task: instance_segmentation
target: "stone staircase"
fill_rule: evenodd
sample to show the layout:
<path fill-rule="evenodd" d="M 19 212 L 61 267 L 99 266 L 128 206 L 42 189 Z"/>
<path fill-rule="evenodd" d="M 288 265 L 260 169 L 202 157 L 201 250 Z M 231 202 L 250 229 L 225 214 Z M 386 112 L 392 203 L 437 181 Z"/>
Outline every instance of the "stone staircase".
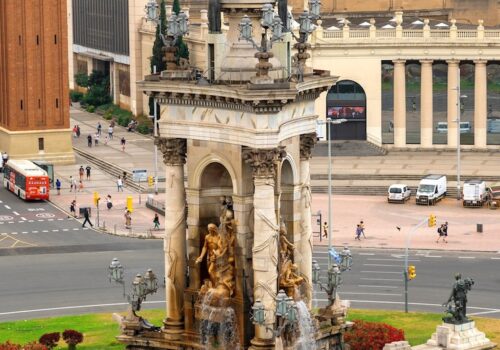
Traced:
<path fill-rule="evenodd" d="M 350 156 L 357 156 L 361 157 L 374 156 L 379 156 L 387 154 L 387 150 L 374 144 L 367 141 L 350 140 L 346 141 L 331 141 L 331 152 L 335 157 Z M 328 141 L 321 141 L 314 147 L 313 154 L 314 157 L 326 157 L 328 154 Z"/>

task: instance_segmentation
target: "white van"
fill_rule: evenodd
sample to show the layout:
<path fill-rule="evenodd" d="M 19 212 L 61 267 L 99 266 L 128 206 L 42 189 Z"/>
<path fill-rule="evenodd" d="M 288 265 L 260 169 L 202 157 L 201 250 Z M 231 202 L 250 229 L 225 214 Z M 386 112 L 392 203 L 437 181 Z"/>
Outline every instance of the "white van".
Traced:
<path fill-rule="evenodd" d="M 477 179 L 469 180 L 464 182 L 462 194 L 463 206 L 466 207 L 466 206 L 481 207 L 487 199 L 486 192 L 486 185 L 484 181 Z"/>
<path fill-rule="evenodd" d="M 445 175 L 428 175 L 422 179 L 419 184 L 416 195 L 416 204 L 434 205 L 438 201 L 445 197 L 447 192 L 447 180 Z"/>
<path fill-rule="evenodd" d="M 388 191 L 388 195 L 387 199 L 389 203 L 392 202 L 399 202 L 404 203 L 405 201 L 410 199 L 411 195 L 411 191 L 406 184 L 394 184 L 389 187 Z"/>

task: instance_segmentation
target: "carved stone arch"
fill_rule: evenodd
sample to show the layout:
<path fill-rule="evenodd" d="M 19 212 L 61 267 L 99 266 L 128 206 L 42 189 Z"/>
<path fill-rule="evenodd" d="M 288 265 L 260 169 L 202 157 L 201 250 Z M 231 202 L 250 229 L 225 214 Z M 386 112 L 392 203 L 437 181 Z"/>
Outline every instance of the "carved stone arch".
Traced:
<path fill-rule="evenodd" d="M 282 176 L 283 172 L 283 166 L 286 160 L 289 164 L 291 169 L 292 181 L 290 182 L 286 181 L 292 185 L 295 185 L 299 183 L 300 180 L 296 162 L 295 161 L 291 154 L 287 153 L 285 157 L 283 159 L 281 163 L 281 169 L 280 173 Z"/>
<path fill-rule="evenodd" d="M 222 165 L 228 172 L 231 178 L 233 190 L 235 194 L 239 193 L 239 188 L 238 186 L 236 173 L 228 160 L 221 156 L 217 154 L 210 154 L 203 158 L 198 164 L 193 173 L 193 177 L 190 179 L 189 188 L 201 189 L 201 184 L 202 176 L 204 172 L 206 167 L 213 163 L 218 163 Z"/>

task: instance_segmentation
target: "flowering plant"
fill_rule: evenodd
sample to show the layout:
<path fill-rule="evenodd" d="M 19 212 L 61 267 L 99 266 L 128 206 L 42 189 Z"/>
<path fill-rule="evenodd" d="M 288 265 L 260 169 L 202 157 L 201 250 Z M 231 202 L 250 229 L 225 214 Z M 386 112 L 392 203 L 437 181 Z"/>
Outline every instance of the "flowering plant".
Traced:
<path fill-rule="evenodd" d="M 354 320 L 354 326 L 345 335 L 345 342 L 350 345 L 351 350 L 382 350 L 385 344 L 405 340 L 404 331 L 383 323 L 368 322 L 359 320 Z"/>

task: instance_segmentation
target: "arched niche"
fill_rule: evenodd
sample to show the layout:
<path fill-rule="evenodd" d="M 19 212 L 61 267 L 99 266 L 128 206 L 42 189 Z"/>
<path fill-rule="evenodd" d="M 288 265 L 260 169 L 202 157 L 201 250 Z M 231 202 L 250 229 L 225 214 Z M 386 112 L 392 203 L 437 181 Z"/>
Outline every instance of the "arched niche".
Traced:
<path fill-rule="evenodd" d="M 294 178 L 294 173 L 292 165 L 289 159 L 285 158 L 281 164 L 280 175 L 280 191 L 281 191 L 279 207 L 279 213 L 281 220 L 285 223 L 287 230 L 288 235 L 288 239 L 293 242 L 294 224 Z"/>

